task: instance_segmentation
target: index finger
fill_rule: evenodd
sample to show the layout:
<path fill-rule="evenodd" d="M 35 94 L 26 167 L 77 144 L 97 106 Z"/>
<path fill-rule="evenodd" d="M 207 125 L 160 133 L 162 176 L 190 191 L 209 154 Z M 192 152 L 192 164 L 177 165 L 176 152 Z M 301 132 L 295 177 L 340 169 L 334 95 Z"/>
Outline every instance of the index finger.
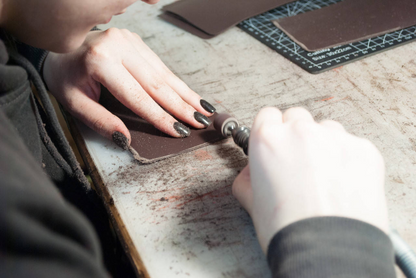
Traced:
<path fill-rule="evenodd" d="M 190 129 L 179 122 L 161 108 L 146 92 L 129 72 L 121 64 L 116 66 L 113 65 L 106 68 L 105 73 L 101 71 L 95 74 L 94 78 L 109 90 L 121 103 L 161 131 L 174 137 L 186 137 L 190 135 Z"/>
<path fill-rule="evenodd" d="M 283 122 L 288 123 L 288 122 L 301 121 L 314 122 L 314 120 L 312 116 L 309 111 L 308 112 L 305 108 L 299 107 L 292 107 L 294 108 L 290 108 L 283 113 Z"/>
<path fill-rule="evenodd" d="M 147 62 L 153 66 L 158 73 L 162 76 L 165 81 L 182 99 L 193 107 L 199 112 L 207 116 L 211 116 L 216 110 L 214 106 L 213 106 L 205 100 L 204 100 L 195 92 L 190 88 L 167 67 L 163 62 L 143 41 L 140 36 L 134 33 L 129 32 L 129 36 L 135 41 L 134 46 Z"/>
<path fill-rule="evenodd" d="M 271 125 L 276 125 L 281 124 L 283 123 L 282 112 L 278 109 L 274 107 L 266 107 L 261 110 L 257 115 L 254 121 L 252 128 L 252 133 L 256 133 L 266 126 Z"/>

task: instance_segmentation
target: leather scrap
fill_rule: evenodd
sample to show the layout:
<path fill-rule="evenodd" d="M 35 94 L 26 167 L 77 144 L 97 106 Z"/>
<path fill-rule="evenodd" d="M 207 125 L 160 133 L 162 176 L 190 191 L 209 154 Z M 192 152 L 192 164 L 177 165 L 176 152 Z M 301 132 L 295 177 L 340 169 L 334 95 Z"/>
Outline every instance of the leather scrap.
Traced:
<path fill-rule="evenodd" d="M 416 25 L 416 2 L 413 0 L 345 0 L 324 8 L 308 12 L 291 17 L 282 18 L 272 22 L 304 49 L 311 52 L 347 44 L 364 40 L 405 28 Z"/>
<path fill-rule="evenodd" d="M 161 9 L 166 12 L 159 17 L 193 34 L 202 38 L 210 38 L 216 36 L 242 21 L 249 18 L 294 1 L 295 0 L 181 0 L 165 6 Z"/>
<path fill-rule="evenodd" d="M 184 138 L 174 138 L 160 131 L 126 107 L 113 96 L 106 88 L 102 87 L 100 99 L 99 103 L 122 120 L 130 132 L 131 136 L 131 140 L 130 151 L 135 159 L 144 164 L 153 163 L 160 160 L 168 158 L 197 149 L 224 138 L 220 133 L 215 130 L 212 124 L 207 129 L 197 129 L 191 128 L 191 136 Z M 209 119 L 214 122 L 216 114 Z"/>

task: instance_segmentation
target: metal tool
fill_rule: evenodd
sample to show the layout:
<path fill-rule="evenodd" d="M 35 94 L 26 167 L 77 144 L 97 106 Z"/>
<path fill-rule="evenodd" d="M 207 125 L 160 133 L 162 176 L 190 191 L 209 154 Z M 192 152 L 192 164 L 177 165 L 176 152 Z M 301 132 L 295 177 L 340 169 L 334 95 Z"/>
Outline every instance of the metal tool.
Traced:
<path fill-rule="evenodd" d="M 221 133 L 224 137 L 228 137 L 232 136 L 236 144 L 243 149 L 244 153 L 248 155 L 250 129 L 244 126 L 239 126 L 238 120 L 226 113 L 221 113 L 223 114 L 218 114 L 214 122 L 214 128 Z"/>

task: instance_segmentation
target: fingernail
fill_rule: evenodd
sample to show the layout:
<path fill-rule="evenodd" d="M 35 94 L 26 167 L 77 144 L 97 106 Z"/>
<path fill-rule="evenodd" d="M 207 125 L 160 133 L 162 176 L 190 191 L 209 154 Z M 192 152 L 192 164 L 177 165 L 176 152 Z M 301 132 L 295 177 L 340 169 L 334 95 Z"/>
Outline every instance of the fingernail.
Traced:
<path fill-rule="evenodd" d="M 201 106 L 207 111 L 211 113 L 214 113 L 216 110 L 216 108 L 208 102 L 203 99 L 201 99 L 200 102 Z"/>
<path fill-rule="evenodd" d="M 181 137 L 187 137 L 189 136 L 191 132 L 189 128 L 178 122 L 175 122 L 173 126 L 174 128 Z"/>
<path fill-rule="evenodd" d="M 112 134 L 112 139 L 114 143 L 115 143 L 121 148 L 125 150 L 127 150 L 129 146 L 128 140 L 126 136 L 120 132 L 118 131 L 117 131 Z"/>
<path fill-rule="evenodd" d="M 204 115 L 199 112 L 194 112 L 194 117 L 198 122 L 203 124 L 206 128 L 207 127 L 211 124 L 211 121 Z"/>

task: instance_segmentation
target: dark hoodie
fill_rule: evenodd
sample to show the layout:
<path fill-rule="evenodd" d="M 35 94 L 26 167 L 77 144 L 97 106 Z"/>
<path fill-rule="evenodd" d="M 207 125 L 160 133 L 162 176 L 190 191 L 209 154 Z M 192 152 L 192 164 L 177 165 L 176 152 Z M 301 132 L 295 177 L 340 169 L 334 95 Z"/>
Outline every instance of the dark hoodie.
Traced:
<path fill-rule="evenodd" d="M 106 221 L 105 213 L 99 206 L 98 199 L 81 170 L 61 130 L 42 81 L 35 67 L 17 51 L 26 48 L 26 53 L 33 63 L 40 65 L 41 59 L 46 56 L 46 52 L 25 46 L 13 40 L 0 30 L 1 34 L 0 47 L 0 210 L 0 277 L 109 277 L 102 263 L 101 248 L 93 227 L 87 219 L 93 220 L 96 228 Z M 31 89 L 31 83 L 38 90 L 39 98 L 35 98 Z"/>

